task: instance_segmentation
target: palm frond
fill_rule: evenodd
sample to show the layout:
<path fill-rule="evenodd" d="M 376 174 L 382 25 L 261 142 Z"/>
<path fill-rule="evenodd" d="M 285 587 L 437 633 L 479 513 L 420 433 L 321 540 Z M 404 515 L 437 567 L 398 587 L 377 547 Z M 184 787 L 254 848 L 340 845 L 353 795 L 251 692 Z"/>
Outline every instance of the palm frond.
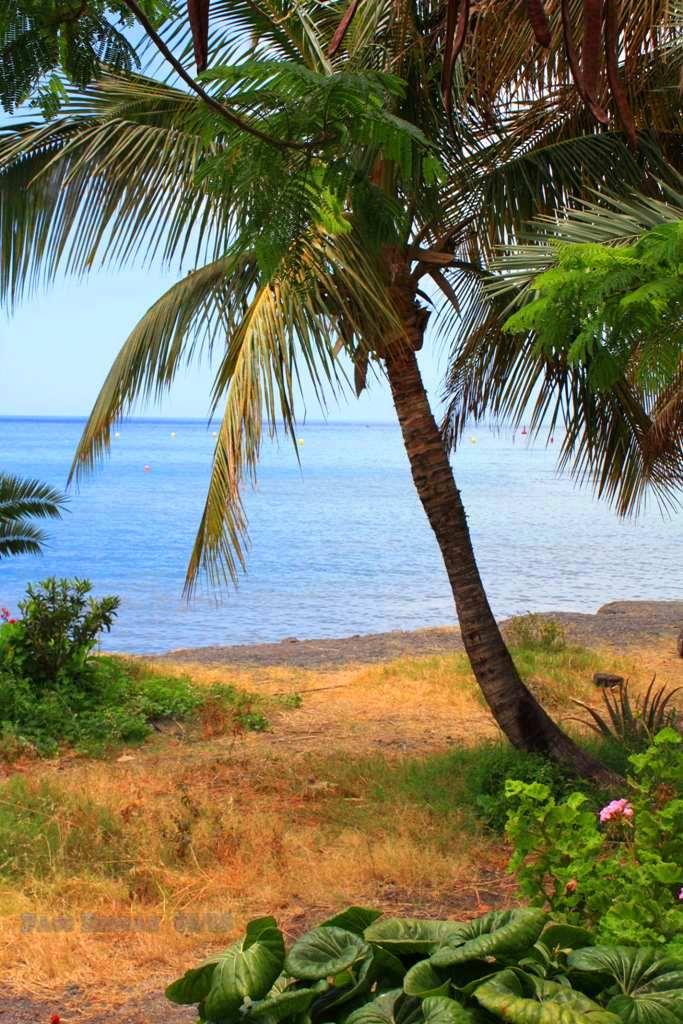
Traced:
<path fill-rule="evenodd" d="M 45 518 L 59 518 L 65 504 L 65 497 L 54 488 L 37 480 L 25 479 L 9 474 L 0 474 L 0 522 L 17 521 L 26 517 Z"/>
<path fill-rule="evenodd" d="M 213 358 L 215 366 L 211 414 L 224 405 L 205 505 L 188 568 L 186 590 L 191 591 L 202 573 L 214 584 L 236 579 L 243 562 L 248 527 L 241 498 L 244 480 L 255 480 L 264 429 L 272 435 L 280 428 L 295 442 L 295 398 L 304 375 L 323 405 L 330 390 L 348 385 L 336 356 L 335 343 L 342 319 L 348 344 L 379 345 L 386 335 L 401 328 L 387 297 L 384 283 L 358 241 L 347 234 L 336 236 L 321 232 L 295 241 L 278 271 L 263 278 L 253 251 L 236 251 L 186 276 L 155 303 L 133 331 L 115 361 L 96 402 L 76 452 L 71 476 L 75 479 L 92 468 L 108 450 L 114 425 L 139 399 L 157 399 L 171 385 L 180 368 L 195 359 Z"/>
<path fill-rule="evenodd" d="M 186 255 L 215 255 L 226 243 L 225 207 L 194 182 L 201 154 L 206 150 L 201 137 L 202 118 L 207 119 L 199 103 L 182 92 L 142 78 L 125 79 L 109 75 L 83 94 L 72 94 L 59 120 L 3 132 L 0 138 L 0 288 L 5 302 L 15 302 L 39 286 L 50 283 L 61 272 L 81 275 L 99 265 L 152 261 L 159 255 L 165 263 L 180 263 Z"/>
<path fill-rule="evenodd" d="M 25 521 L 12 521 L 4 522 L 0 521 L 0 559 L 25 554 L 41 554 L 46 538 L 45 532 Z"/>

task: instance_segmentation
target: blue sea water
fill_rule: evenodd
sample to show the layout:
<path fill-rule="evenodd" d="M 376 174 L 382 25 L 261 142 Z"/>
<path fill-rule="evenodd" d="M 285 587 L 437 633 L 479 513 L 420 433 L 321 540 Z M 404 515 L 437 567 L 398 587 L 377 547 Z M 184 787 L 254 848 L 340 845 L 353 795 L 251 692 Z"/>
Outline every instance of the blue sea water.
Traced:
<path fill-rule="evenodd" d="M 201 592 L 188 604 L 181 596 L 184 574 L 207 483 L 214 438 L 204 422 L 132 419 L 122 425 L 109 459 L 72 494 L 64 520 L 48 524 L 49 544 L 44 557 L 7 559 L 0 563 L 0 604 L 15 609 L 27 583 L 51 575 L 89 577 L 98 594 L 118 593 L 122 601 L 118 621 L 102 646 L 117 651 L 158 652 L 186 646 L 274 641 L 286 637 L 325 637 L 438 625 L 453 621 L 453 609 L 438 550 L 415 494 L 397 426 L 313 422 L 300 427 L 300 467 L 290 444 L 266 445 L 256 491 L 247 495 L 251 543 L 248 572 L 237 589 L 218 593 Z M 654 505 L 636 521 L 622 521 L 606 506 L 556 473 L 556 450 L 477 427 L 465 439 L 453 463 L 468 514 L 481 571 L 495 612 L 500 617 L 532 610 L 592 610 L 613 599 L 681 599 L 680 565 L 683 515 L 665 519 Z M 0 469 L 64 486 L 83 420 L 0 419 Z"/>

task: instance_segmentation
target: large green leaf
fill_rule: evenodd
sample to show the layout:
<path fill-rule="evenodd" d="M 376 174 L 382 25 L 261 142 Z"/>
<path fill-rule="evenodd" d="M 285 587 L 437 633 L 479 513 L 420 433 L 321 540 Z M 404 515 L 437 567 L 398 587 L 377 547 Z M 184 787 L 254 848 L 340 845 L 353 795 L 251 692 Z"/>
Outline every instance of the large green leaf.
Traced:
<path fill-rule="evenodd" d="M 359 936 L 347 930 L 332 926 L 322 926 L 309 932 L 296 942 L 288 954 L 285 963 L 285 970 L 295 977 L 307 980 L 316 980 L 341 974 L 353 965 L 370 957 L 371 951 L 370 946 Z"/>
<path fill-rule="evenodd" d="M 425 1024 L 469 1024 L 472 1020 L 472 1014 L 466 1010 L 463 1006 L 453 999 L 440 996 L 434 996 L 423 999 L 422 1008 Z"/>
<path fill-rule="evenodd" d="M 403 987 L 406 994 L 420 998 L 446 996 L 450 989 L 450 980 L 445 978 L 436 971 L 429 960 L 422 960 L 411 967 L 405 975 Z"/>
<path fill-rule="evenodd" d="M 364 934 L 365 939 L 395 953 L 430 953 L 449 941 L 458 942 L 463 931 L 468 926 L 460 922 L 427 920 L 404 918 L 382 918 L 367 927 Z"/>
<path fill-rule="evenodd" d="M 617 1014 L 627 1024 L 683 1024 L 683 960 L 663 957 L 655 949 L 599 946 L 574 951 L 568 959 L 568 966 L 574 972 L 590 976 L 597 975 L 614 983 L 615 993 L 608 1003 L 608 1009 Z"/>
<path fill-rule="evenodd" d="M 209 993 L 215 968 L 221 957 L 222 953 L 209 958 L 197 967 L 189 970 L 180 978 L 168 986 L 165 991 L 166 998 L 177 1004 L 184 1005 L 193 1005 L 202 1002 Z"/>
<path fill-rule="evenodd" d="M 285 950 L 283 937 L 272 917 L 266 917 L 249 922 L 244 939 L 229 948 L 221 957 L 214 968 L 210 989 L 204 1000 L 203 1014 L 206 1019 L 217 1023 L 236 1014 L 245 999 L 258 1000 L 266 996 L 282 971 Z"/>
<path fill-rule="evenodd" d="M 476 999 L 487 1011 L 512 1024 L 619 1024 L 619 1018 L 603 1009 L 586 996 L 564 985 L 529 977 L 524 978 L 512 970 L 507 970 L 499 973 L 479 986 L 474 993 Z"/>
<path fill-rule="evenodd" d="M 545 928 L 537 941 L 537 945 L 541 945 L 550 954 L 554 954 L 579 949 L 591 944 L 594 940 L 590 932 L 582 928 L 570 925 L 551 923 Z"/>
<path fill-rule="evenodd" d="M 345 1024 L 419 1024 L 422 1020 L 422 1012 L 420 1000 L 408 997 L 398 988 L 385 993 L 369 1003 L 355 1010 L 346 1020 Z"/>
<path fill-rule="evenodd" d="M 307 1011 L 316 997 L 323 993 L 327 987 L 327 982 L 323 980 L 310 987 L 298 989 L 292 988 L 285 991 L 271 994 L 265 999 L 251 1003 L 249 1007 L 249 1016 L 267 1019 L 259 1022 L 259 1024 L 275 1024 L 289 1017 L 294 1017 Z"/>
<path fill-rule="evenodd" d="M 433 967 L 446 967 L 485 957 L 497 957 L 508 958 L 521 955 L 532 947 L 541 933 L 547 919 L 546 915 L 543 911 L 532 909 L 522 909 L 507 911 L 494 911 L 461 927 L 458 936 L 433 954 L 429 960 Z"/>

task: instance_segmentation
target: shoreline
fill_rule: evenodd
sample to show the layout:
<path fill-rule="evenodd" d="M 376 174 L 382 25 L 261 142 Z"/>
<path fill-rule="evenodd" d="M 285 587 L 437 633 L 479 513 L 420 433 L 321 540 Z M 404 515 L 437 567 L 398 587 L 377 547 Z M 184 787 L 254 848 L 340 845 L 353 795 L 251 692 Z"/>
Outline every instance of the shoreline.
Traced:
<path fill-rule="evenodd" d="M 360 634 L 339 638 L 300 639 L 293 637 L 270 643 L 204 646 L 195 648 L 182 648 L 150 657 L 155 661 L 191 662 L 207 665 L 239 665 L 247 667 L 277 667 L 282 666 L 314 669 L 337 668 L 344 665 L 379 662 L 401 657 L 439 655 L 463 651 L 463 645 L 457 625 L 406 631 L 399 630 L 375 634 Z M 602 606 L 594 613 L 544 611 L 537 614 L 558 621 L 566 630 L 569 641 L 585 646 L 613 646 L 618 648 L 670 640 L 674 652 L 676 638 L 683 625 L 683 600 L 677 601 L 615 601 Z M 504 633 L 509 619 L 500 622 Z"/>

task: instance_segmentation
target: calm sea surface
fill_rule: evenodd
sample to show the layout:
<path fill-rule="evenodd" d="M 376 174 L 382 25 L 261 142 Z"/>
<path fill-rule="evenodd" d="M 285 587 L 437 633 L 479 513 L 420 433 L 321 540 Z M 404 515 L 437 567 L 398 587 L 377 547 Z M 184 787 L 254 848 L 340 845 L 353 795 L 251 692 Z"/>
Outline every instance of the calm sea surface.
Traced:
<path fill-rule="evenodd" d="M 344 635 L 437 625 L 452 621 L 452 605 L 436 545 L 414 493 L 398 428 L 392 425 L 307 424 L 299 428 L 301 468 L 289 445 L 266 446 L 257 490 L 247 496 L 251 542 L 248 573 L 236 591 L 199 595 L 188 605 L 181 596 L 185 567 L 207 484 L 214 438 L 204 422 L 138 420 L 123 424 L 109 460 L 71 496 L 68 515 L 60 522 L 49 524 L 49 546 L 44 557 L 7 559 L 0 563 L 0 604 L 15 609 L 27 582 L 51 575 L 91 577 L 98 594 L 116 593 L 122 598 L 119 619 L 103 646 L 114 650 L 152 652 L 188 646 Z M 635 522 L 622 522 L 606 507 L 556 474 L 554 449 L 526 446 L 523 438 L 475 428 L 455 458 L 456 475 L 468 513 L 484 580 L 497 616 L 547 609 L 590 611 L 613 599 L 681 599 L 683 584 L 680 562 L 683 515 L 664 520 L 654 506 Z M 79 420 L 0 419 L 0 469 L 63 486 L 83 422 Z"/>

